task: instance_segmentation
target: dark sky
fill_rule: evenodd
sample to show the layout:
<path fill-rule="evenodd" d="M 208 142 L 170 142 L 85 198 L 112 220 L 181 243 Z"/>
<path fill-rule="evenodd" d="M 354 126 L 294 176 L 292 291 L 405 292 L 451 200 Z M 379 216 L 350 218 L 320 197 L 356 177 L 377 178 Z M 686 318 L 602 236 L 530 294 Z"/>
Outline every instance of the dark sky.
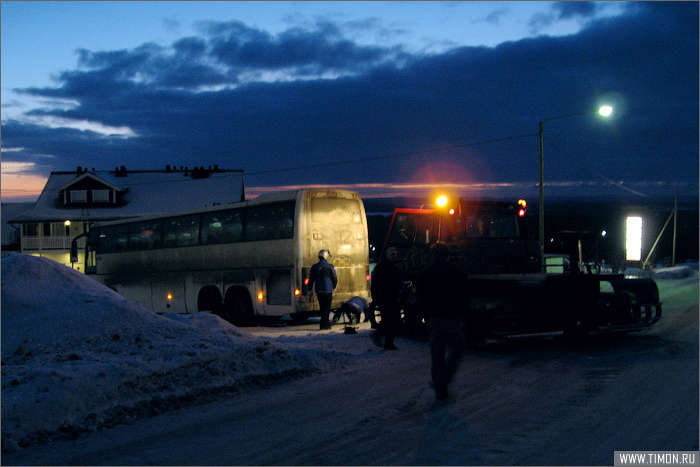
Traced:
<path fill-rule="evenodd" d="M 33 162 L 39 174 L 85 166 L 107 171 L 122 165 L 135 169 L 212 165 L 245 170 L 247 187 L 317 184 L 355 185 L 360 184 L 401 185 L 435 183 L 459 183 L 467 194 L 510 196 L 520 190 L 535 194 L 538 177 L 538 121 L 593 110 L 605 102 L 616 109 L 607 120 L 593 113 L 545 122 L 545 177 L 551 195 L 592 194 L 639 196 L 698 195 L 698 60 L 698 2 L 647 2 L 626 4 L 622 15 L 589 20 L 578 33 L 561 37 L 539 36 L 488 47 L 457 47 L 438 53 L 410 52 L 400 46 L 367 46 L 355 42 L 330 20 L 273 34 L 232 19 L 200 24 L 199 33 L 167 44 L 151 43 L 120 50 L 80 50 L 75 68 L 57 72 L 55 86 L 23 88 L 22 93 L 44 101 L 69 100 L 78 105 L 63 108 L 47 105 L 29 112 L 32 119 L 2 119 L 3 161 Z M 37 124 L 55 117 L 90 121 L 123 130 L 119 135 Z M 553 11 L 560 16 L 592 16 L 589 2 L 553 3 Z M 380 188 L 360 187 L 360 191 L 380 193 Z"/>

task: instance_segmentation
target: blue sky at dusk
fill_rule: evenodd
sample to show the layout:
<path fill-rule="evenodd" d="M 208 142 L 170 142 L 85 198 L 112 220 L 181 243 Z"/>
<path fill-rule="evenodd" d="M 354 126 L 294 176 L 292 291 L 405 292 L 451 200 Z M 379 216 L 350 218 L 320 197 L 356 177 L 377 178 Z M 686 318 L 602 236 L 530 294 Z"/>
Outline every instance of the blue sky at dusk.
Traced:
<path fill-rule="evenodd" d="M 538 123 L 544 119 L 545 186 L 551 196 L 598 195 L 640 198 L 698 195 L 698 2 L 37 2 L 1 1 L 2 49 L 2 201 L 35 198 L 51 171 L 74 170 L 78 165 L 107 171 L 123 165 L 130 169 L 158 169 L 170 165 L 244 169 L 249 192 L 312 185 L 332 185 L 355 189 L 365 196 L 417 196 L 436 184 L 448 184 L 465 196 L 500 198 L 531 196 L 538 190 Z M 614 107 L 613 115 L 605 119 L 594 113 L 558 118 L 594 110 L 603 103 Z"/>

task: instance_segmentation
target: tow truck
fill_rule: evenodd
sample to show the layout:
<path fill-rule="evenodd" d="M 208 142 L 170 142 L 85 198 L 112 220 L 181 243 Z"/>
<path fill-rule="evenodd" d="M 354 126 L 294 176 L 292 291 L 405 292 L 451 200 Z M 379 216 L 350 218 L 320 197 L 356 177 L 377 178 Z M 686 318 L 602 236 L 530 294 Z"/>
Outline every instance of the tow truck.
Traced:
<path fill-rule="evenodd" d="M 405 287 L 403 295 L 403 331 L 407 336 L 420 337 L 425 335 L 424 323 L 413 287 L 413 281 L 429 260 L 429 247 L 436 242 L 446 242 L 450 251 L 450 262 L 464 269 L 468 278 L 464 290 L 469 302 L 469 314 L 464 326 L 470 341 L 478 343 L 526 336 L 567 335 L 579 336 L 590 333 L 646 329 L 661 319 L 662 312 L 657 284 L 650 278 L 626 278 L 623 274 L 607 273 L 585 266 L 580 256 L 581 239 L 572 239 L 570 251 L 543 257 L 538 241 L 528 238 L 526 221 L 527 205 L 523 199 L 516 202 L 490 201 L 468 201 L 439 196 L 434 204 L 415 209 L 403 208 L 395 209 L 383 247 L 382 256 L 387 248 L 394 247 L 398 252 L 397 265 L 403 276 Z"/>

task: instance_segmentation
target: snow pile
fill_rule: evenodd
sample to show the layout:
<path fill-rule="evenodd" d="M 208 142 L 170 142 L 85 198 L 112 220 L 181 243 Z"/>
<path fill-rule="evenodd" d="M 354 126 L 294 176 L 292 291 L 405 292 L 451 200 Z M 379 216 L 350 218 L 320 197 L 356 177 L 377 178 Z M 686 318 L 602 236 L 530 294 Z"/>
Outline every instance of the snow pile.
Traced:
<path fill-rule="evenodd" d="M 237 328 L 214 315 L 203 313 L 185 316 L 174 315 L 158 316 L 77 271 L 47 259 L 12 253 L 2 259 L 2 450 L 12 450 L 58 435 L 70 435 L 115 425 L 136 417 L 152 415 L 196 402 L 204 402 L 217 395 L 330 370 L 346 363 L 350 354 L 303 347 L 259 338 Z"/>
<path fill-rule="evenodd" d="M 661 268 L 653 270 L 652 277 L 655 279 L 681 279 L 693 276 L 696 272 L 688 266 L 677 266 L 675 267 Z"/>
<path fill-rule="evenodd" d="M 692 277 L 697 272 L 698 268 L 697 263 L 687 263 L 687 264 L 671 267 L 659 266 L 651 270 L 644 269 L 633 267 L 627 267 L 624 273 L 626 277 L 634 278 L 637 277 L 652 278 L 657 280 L 670 279 L 682 279 Z"/>

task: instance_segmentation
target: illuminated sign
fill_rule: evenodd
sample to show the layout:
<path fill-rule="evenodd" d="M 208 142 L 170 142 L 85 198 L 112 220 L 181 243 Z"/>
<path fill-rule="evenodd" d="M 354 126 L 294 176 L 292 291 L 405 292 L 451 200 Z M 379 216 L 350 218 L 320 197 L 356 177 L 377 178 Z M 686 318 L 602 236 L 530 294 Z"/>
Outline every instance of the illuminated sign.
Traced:
<path fill-rule="evenodd" d="M 642 218 L 640 217 L 632 216 L 627 218 L 626 225 L 626 260 L 639 261 L 641 260 L 642 239 Z"/>

